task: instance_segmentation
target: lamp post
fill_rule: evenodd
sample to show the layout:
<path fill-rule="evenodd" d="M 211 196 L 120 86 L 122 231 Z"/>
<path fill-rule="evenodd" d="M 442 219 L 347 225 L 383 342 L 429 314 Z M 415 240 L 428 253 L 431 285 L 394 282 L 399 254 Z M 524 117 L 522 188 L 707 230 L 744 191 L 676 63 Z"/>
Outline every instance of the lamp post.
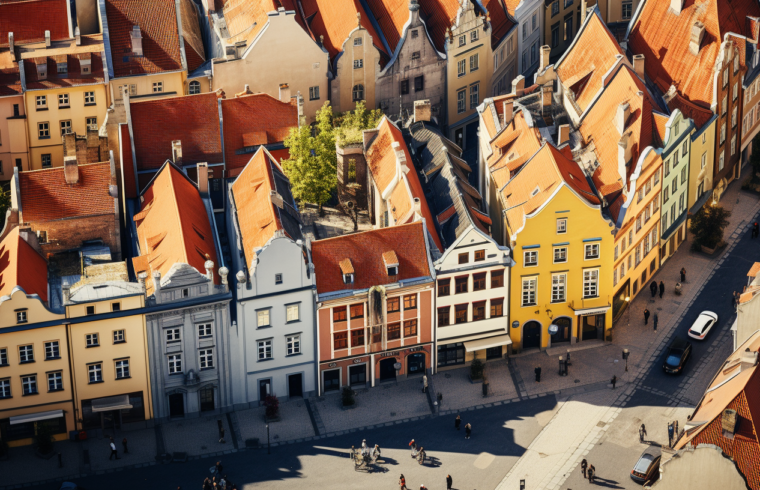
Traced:
<path fill-rule="evenodd" d="M 269 424 L 266 424 L 267 434 L 267 454 L 271 454 L 270 449 L 270 437 Z"/>
<path fill-rule="evenodd" d="M 563 356 L 559 356 L 559 375 L 561 376 L 565 376 L 565 373 L 563 369 Z"/>
<path fill-rule="evenodd" d="M 631 327 L 630 326 L 630 303 L 631 299 L 630 296 L 626 296 L 625 300 L 627 305 L 626 304 L 627 316 L 627 328 Z"/>
<path fill-rule="evenodd" d="M 630 353 L 628 349 L 626 347 L 623 351 L 622 356 L 625 361 L 625 372 L 628 372 L 628 358 Z"/>

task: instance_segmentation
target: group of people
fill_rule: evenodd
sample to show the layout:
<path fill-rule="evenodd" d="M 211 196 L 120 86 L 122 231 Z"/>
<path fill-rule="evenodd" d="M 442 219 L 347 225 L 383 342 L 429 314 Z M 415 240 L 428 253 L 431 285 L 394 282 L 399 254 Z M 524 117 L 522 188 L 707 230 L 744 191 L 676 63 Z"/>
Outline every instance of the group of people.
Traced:
<path fill-rule="evenodd" d="M 472 427 L 470 423 L 465 424 L 465 439 L 470 439 L 470 438 L 472 431 Z M 455 421 L 455 426 L 456 430 L 460 430 L 461 423 L 461 419 L 460 415 L 457 415 Z"/>
<path fill-rule="evenodd" d="M 405 478 L 403 474 L 400 475 L 399 484 L 400 490 L 408 490 L 406 483 Z M 447 473 L 446 480 L 446 489 L 451 490 L 452 488 L 453 480 L 451 476 Z M 420 490 L 427 490 L 424 484 L 420 484 Z"/>
<path fill-rule="evenodd" d="M 202 490 L 237 490 L 237 486 L 231 482 L 226 474 L 222 475 L 223 466 L 219 460 L 211 470 L 212 476 L 204 479 Z M 177 490 L 182 490 L 179 486 Z"/>
<path fill-rule="evenodd" d="M 109 444 L 110 450 L 109 460 L 115 458 L 116 460 L 121 459 L 118 455 L 115 442 L 113 436 L 108 439 L 110 440 Z M 128 450 L 127 439 L 123 438 L 122 442 L 124 454 L 128 454 Z"/>
<path fill-rule="evenodd" d="M 411 455 L 412 459 L 416 459 L 421 466 L 424 463 L 426 455 L 424 448 L 420 446 L 418 450 L 418 448 L 415 439 L 413 439 L 409 442 L 409 446 L 411 451 Z"/>
<path fill-rule="evenodd" d="M 584 458 L 581 463 L 581 469 L 584 479 L 588 479 L 590 483 L 593 483 L 596 475 L 595 468 L 593 465 L 589 465 L 586 459 Z"/>
<path fill-rule="evenodd" d="M 377 460 L 381 455 L 381 451 L 378 444 L 375 444 L 374 448 L 370 449 L 366 442 L 366 439 L 363 439 L 362 442 L 360 454 L 365 460 L 370 459 Z M 352 445 L 352 458 L 354 454 L 354 449 Z"/>

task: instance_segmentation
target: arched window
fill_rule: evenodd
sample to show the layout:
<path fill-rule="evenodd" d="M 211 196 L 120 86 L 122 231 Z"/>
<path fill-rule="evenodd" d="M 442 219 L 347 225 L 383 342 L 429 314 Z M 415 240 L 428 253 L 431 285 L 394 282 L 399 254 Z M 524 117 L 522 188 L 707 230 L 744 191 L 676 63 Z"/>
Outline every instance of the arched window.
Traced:
<path fill-rule="evenodd" d="M 355 85 L 353 88 L 353 102 L 365 100 L 364 99 L 364 86 L 360 84 L 361 85 Z"/>
<path fill-rule="evenodd" d="M 201 92 L 201 86 L 199 81 L 191 81 L 189 85 L 189 94 L 191 95 L 196 94 L 200 94 Z"/>

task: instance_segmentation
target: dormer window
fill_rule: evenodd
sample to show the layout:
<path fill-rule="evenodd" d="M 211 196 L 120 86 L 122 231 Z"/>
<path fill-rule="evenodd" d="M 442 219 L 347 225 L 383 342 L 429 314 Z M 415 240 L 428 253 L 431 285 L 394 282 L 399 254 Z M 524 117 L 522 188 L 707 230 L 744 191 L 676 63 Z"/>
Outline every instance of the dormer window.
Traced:
<path fill-rule="evenodd" d="M 540 191 L 540 190 L 539 186 L 536 186 L 534 190 L 531 193 L 531 197 L 536 196 Z"/>
<path fill-rule="evenodd" d="M 385 251 L 382 256 L 383 260 L 388 276 L 397 276 L 399 269 L 399 262 L 395 251 Z"/>
<path fill-rule="evenodd" d="M 81 74 L 86 75 L 92 74 L 91 73 L 91 59 L 81 59 L 80 62 L 80 70 Z"/>
<path fill-rule="evenodd" d="M 394 276 L 398 275 L 398 266 L 396 265 L 397 266 L 392 266 L 387 268 L 387 272 L 388 276 Z"/>
<path fill-rule="evenodd" d="M 343 277 L 344 284 L 354 284 L 354 269 L 351 260 L 348 258 L 342 260 L 339 264 Z"/>
<path fill-rule="evenodd" d="M 66 74 L 67 72 L 67 63 L 65 62 L 58 62 L 57 65 L 57 73 L 60 74 Z"/>
<path fill-rule="evenodd" d="M 47 65 L 46 60 L 36 65 L 37 70 L 37 74 L 38 80 L 46 80 L 47 78 Z"/>
<path fill-rule="evenodd" d="M 354 274 L 352 273 L 350 274 L 343 274 L 343 278 L 344 284 L 353 284 L 354 282 Z"/>

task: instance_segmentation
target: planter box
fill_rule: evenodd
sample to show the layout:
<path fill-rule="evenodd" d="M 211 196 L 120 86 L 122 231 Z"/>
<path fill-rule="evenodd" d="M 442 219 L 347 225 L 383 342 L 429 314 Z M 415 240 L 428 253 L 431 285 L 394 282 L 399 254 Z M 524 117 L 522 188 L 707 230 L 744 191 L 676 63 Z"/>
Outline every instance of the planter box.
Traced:
<path fill-rule="evenodd" d="M 38 449 L 34 449 L 34 454 L 38 457 L 42 459 L 48 460 L 52 458 L 57 454 L 54 450 L 46 454 L 40 453 Z"/>

